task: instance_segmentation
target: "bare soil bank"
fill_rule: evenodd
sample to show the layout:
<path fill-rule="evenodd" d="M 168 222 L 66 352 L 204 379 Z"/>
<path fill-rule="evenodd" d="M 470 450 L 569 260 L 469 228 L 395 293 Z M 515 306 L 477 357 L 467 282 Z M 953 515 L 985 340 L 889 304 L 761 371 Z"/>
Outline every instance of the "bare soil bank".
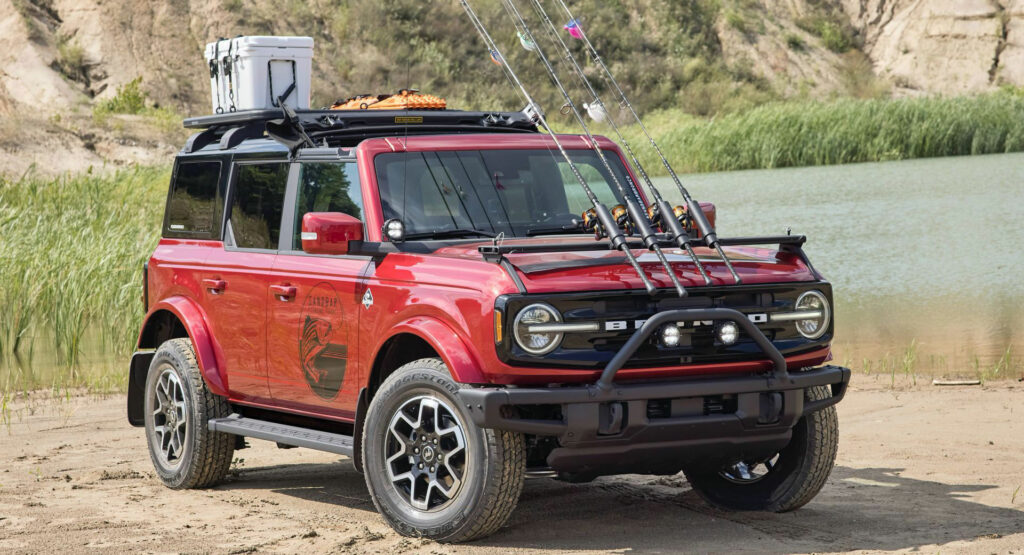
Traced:
<path fill-rule="evenodd" d="M 840 407 L 841 435 L 838 465 L 822 494 L 806 508 L 790 514 L 722 513 L 704 506 L 682 477 L 622 476 L 577 486 L 550 480 L 530 480 L 512 521 L 496 535 L 474 544 L 450 546 L 396 536 L 374 511 L 362 478 L 347 459 L 301 449 L 281 450 L 266 442 L 252 441 L 252 448 L 237 452 L 236 475 L 228 483 L 207 491 L 171 491 L 160 485 L 151 470 L 142 431 L 128 426 L 123 415 L 123 398 L 79 398 L 36 405 L 14 404 L 9 431 L 0 427 L 0 552 L 390 552 L 437 553 L 610 551 L 640 553 L 701 552 L 799 552 L 896 551 L 1010 553 L 1024 551 L 1024 384 L 998 381 L 981 387 L 941 388 L 926 386 L 894 391 L 881 388 L 873 378 L 861 378 Z"/>

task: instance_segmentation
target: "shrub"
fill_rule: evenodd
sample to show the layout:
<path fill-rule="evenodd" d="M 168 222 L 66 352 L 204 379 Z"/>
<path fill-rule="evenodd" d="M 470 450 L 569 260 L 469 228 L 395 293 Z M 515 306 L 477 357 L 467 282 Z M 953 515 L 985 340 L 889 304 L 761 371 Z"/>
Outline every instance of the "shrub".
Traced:
<path fill-rule="evenodd" d="M 142 77 L 140 76 L 117 88 L 116 94 L 112 97 L 102 101 L 96 106 L 94 111 L 101 114 L 143 114 L 147 109 L 148 94 L 141 89 L 141 85 Z"/>
<path fill-rule="evenodd" d="M 796 51 L 804 51 L 806 48 L 806 44 L 803 38 L 798 35 L 794 33 L 788 33 L 785 37 L 785 41 L 787 45 L 791 50 Z"/>
<path fill-rule="evenodd" d="M 70 80 L 75 81 L 83 82 L 87 80 L 87 76 L 88 66 L 84 49 L 70 37 L 61 33 L 57 38 L 57 57 L 55 61 L 58 71 Z"/>

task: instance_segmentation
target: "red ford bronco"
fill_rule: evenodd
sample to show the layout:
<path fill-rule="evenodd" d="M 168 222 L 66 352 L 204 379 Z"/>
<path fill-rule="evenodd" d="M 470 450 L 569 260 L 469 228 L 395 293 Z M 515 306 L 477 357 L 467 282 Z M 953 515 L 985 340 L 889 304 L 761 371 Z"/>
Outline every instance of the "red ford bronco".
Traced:
<path fill-rule="evenodd" d="M 451 542 L 479 538 L 500 528 L 516 505 L 525 477 L 540 476 L 576 481 L 623 473 L 684 474 L 707 502 L 726 509 L 785 511 L 803 506 L 822 488 L 833 466 L 837 444 L 836 404 L 845 394 L 851 371 L 828 365 L 833 328 L 831 287 L 804 256 L 802 236 L 719 239 L 724 252 L 697 246 L 698 261 L 670 242 L 663 242 L 669 266 L 689 294 L 680 297 L 661 263 L 635 238 L 627 239 L 644 277 L 605 239 L 596 240 L 578 216 L 592 208 L 563 157 L 524 112 L 399 111 L 253 110 L 185 120 L 196 131 L 176 158 L 160 242 L 144 270 L 145 317 L 130 368 L 128 418 L 145 429 L 153 465 L 170 488 L 203 488 L 220 482 L 247 437 L 350 456 L 380 513 L 400 533 Z M 598 139 L 611 166 L 600 163 L 591 144 L 575 135 L 560 139 L 603 205 L 623 204 L 608 169 L 646 206 L 647 198 L 615 143 Z M 701 206 L 711 220 L 715 208 Z"/>

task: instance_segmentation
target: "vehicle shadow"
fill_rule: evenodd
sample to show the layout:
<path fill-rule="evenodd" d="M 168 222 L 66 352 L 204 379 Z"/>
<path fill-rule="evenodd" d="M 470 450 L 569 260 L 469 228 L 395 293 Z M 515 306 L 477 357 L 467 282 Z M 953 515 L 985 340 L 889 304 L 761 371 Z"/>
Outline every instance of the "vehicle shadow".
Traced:
<path fill-rule="evenodd" d="M 726 512 L 711 508 L 695 494 L 682 476 L 658 477 L 633 475 L 603 478 L 589 484 L 570 484 L 553 480 L 528 480 L 521 501 L 506 527 L 494 535 L 471 544 L 478 547 L 529 548 L 544 550 L 628 550 L 635 553 L 686 551 L 772 552 L 912 549 L 927 545 L 1024 532 L 1024 511 L 987 506 L 968 499 L 969 494 L 997 487 L 985 484 L 955 485 L 903 477 L 899 468 L 854 468 L 837 466 L 822 493 L 803 509 L 787 514 Z M 364 511 L 375 511 L 362 478 L 347 461 L 335 465 L 313 464 L 269 467 L 247 470 L 243 476 L 221 487 L 231 489 L 267 489 L 296 498 Z"/>
<path fill-rule="evenodd" d="M 314 463 L 302 464 L 285 464 L 269 466 L 246 468 L 217 487 L 226 490 L 247 490 L 270 491 L 308 501 L 335 505 L 351 509 L 372 512 L 377 512 L 368 493 L 363 476 L 355 470 L 350 459 L 341 459 L 337 464 Z"/>

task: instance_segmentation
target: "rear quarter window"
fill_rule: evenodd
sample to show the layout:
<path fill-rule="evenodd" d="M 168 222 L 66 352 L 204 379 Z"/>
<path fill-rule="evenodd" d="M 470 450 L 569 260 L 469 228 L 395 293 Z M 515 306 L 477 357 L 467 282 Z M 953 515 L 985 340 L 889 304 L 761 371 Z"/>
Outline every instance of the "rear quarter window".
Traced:
<path fill-rule="evenodd" d="M 222 166 L 220 161 L 197 161 L 195 162 L 179 162 L 176 167 L 172 179 L 168 199 L 163 232 L 164 237 L 211 239 L 218 238 L 221 200 L 218 193 Z"/>

